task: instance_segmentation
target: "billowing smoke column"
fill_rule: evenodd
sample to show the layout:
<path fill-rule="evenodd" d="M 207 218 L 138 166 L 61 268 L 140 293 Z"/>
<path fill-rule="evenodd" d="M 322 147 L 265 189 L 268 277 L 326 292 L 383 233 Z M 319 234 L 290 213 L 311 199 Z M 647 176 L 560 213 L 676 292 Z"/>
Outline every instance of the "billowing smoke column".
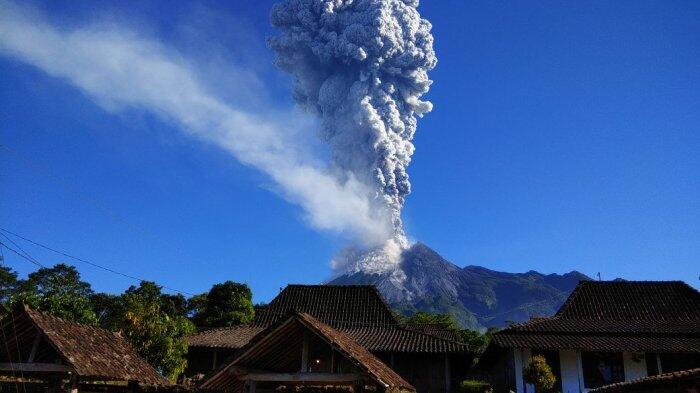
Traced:
<path fill-rule="evenodd" d="M 431 83 L 427 74 L 436 64 L 430 22 L 421 18 L 417 10 L 418 0 L 287 0 L 275 5 L 271 13 L 272 24 L 279 29 L 280 35 L 270 39 L 269 44 L 276 54 L 278 67 L 294 76 L 294 98 L 297 104 L 321 118 L 322 136 L 330 145 L 333 169 L 341 176 L 352 177 L 370 186 L 377 213 L 390 221 L 393 230 L 388 239 L 379 239 L 378 243 L 393 242 L 392 247 L 404 248 L 408 245 L 401 221 L 401 212 L 406 196 L 411 192 L 407 169 L 414 151 L 413 139 L 417 125 L 417 118 L 433 109 L 431 104 L 419 98 L 429 90 Z"/>

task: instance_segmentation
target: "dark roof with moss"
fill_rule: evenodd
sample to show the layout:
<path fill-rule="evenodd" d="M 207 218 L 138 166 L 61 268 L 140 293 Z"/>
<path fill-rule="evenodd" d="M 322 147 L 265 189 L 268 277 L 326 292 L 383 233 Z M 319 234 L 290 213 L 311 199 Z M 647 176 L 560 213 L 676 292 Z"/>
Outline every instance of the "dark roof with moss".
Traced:
<path fill-rule="evenodd" d="M 263 309 L 256 315 L 253 326 L 268 326 L 287 316 L 290 311 L 304 312 L 312 315 L 317 319 L 335 328 L 363 326 L 378 326 L 395 325 L 397 321 L 375 286 L 367 285 L 288 285 Z"/>
<path fill-rule="evenodd" d="M 664 352 L 700 352 L 700 293 L 683 282 L 619 281 L 605 282 L 585 281 L 579 284 L 554 317 L 533 319 L 507 328 L 493 335 L 493 345 L 510 348 L 567 349 Z"/>
<path fill-rule="evenodd" d="M 586 320 L 648 321 L 700 321 L 700 293 L 682 281 L 617 281 L 582 281 L 574 290 L 555 316 L 563 319 Z"/>

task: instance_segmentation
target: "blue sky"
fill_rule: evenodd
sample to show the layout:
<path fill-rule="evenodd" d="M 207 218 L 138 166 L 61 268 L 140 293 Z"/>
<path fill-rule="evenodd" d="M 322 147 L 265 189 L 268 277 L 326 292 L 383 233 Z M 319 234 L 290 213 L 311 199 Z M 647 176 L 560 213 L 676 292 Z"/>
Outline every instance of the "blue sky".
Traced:
<path fill-rule="evenodd" d="M 434 84 L 428 96 L 435 109 L 419 122 L 410 174 L 413 188 L 403 215 L 410 238 L 426 243 L 459 266 L 475 264 L 502 271 L 581 272 L 606 278 L 683 280 L 698 288 L 700 249 L 700 72 L 700 3 L 689 1 L 551 2 L 423 1 L 419 9 L 432 23 L 439 66 L 430 74 Z M 348 237 L 313 227 L 300 207 L 284 198 L 267 175 L 241 163 L 219 147 L 179 132 L 173 122 L 137 108 L 111 111 L 64 78 L 51 76 L 37 67 L 5 54 L 0 55 L 0 141 L 12 150 L 0 149 L 0 226 L 97 263 L 192 293 L 204 291 L 216 282 L 231 279 L 250 283 L 257 301 L 267 301 L 286 283 L 317 283 L 331 276 L 330 259 L 346 242 Z M 290 79 L 272 66 L 272 55 L 265 47 L 265 37 L 274 33 L 267 19 L 272 2 L 89 2 L 54 1 L 33 3 L 36 12 L 53 27 L 65 31 L 96 23 L 134 32 L 162 46 L 208 76 L 206 84 L 253 113 L 261 107 L 291 108 Z M 134 282 L 80 263 L 77 267 L 96 290 L 118 292 Z M 36 258 L 46 265 L 70 260 L 20 242 Z M 5 251 L 6 262 L 24 275 L 35 267 Z"/>

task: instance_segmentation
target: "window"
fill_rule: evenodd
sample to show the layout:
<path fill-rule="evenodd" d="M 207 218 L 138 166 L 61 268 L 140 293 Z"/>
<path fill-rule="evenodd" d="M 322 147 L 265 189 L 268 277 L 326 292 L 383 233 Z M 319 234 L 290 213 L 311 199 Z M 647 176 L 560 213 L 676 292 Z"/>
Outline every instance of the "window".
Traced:
<path fill-rule="evenodd" d="M 624 381 L 624 371 L 622 353 L 602 352 L 582 352 L 581 354 L 585 388 L 595 388 L 613 383 Z"/>
<path fill-rule="evenodd" d="M 657 375 L 660 374 L 658 366 L 658 360 L 657 356 L 659 356 L 655 353 L 646 353 L 645 356 L 646 360 L 647 374 L 649 376 Z"/>
<path fill-rule="evenodd" d="M 663 373 L 673 372 L 700 367 L 700 354 L 694 353 L 665 353 L 659 354 L 662 372 Z"/>

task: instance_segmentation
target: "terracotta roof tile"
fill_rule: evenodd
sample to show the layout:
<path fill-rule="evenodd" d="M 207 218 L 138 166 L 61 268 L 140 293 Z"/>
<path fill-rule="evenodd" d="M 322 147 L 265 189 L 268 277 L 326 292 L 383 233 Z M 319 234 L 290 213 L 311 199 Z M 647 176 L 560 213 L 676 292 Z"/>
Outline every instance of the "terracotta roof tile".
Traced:
<path fill-rule="evenodd" d="M 282 318 L 286 318 L 290 311 L 304 312 L 335 328 L 355 326 L 364 326 L 391 325 L 397 323 L 396 319 L 378 291 L 374 286 L 362 285 L 289 285 L 276 296 L 269 305 L 258 312 L 252 325 L 257 326 L 269 326 Z"/>
<path fill-rule="evenodd" d="M 686 370 L 652 376 L 625 382 L 622 382 L 604 386 L 590 391 L 592 393 L 636 392 L 647 391 L 662 392 L 691 391 L 690 387 L 700 388 L 700 367 L 694 369 Z M 689 389 L 681 389 L 682 385 Z"/>
<path fill-rule="evenodd" d="M 263 327 L 246 325 L 213 329 L 204 331 L 188 336 L 187 340 L 190 347 L 196 347 L 225 348 L 234 349 L 238 349 L 244 346 L 254 337 L 264 329 Z"/>
<path fill-rule="evenodd" d="M 79 376 L 83 377 L 113 380 L 136 381 L 148 384 L 163 385 L 169 385 L 168 381 L 136 353 L 129 343 L 121 335 L 97 327 L 70 322 L 35 311 L 25 306 L 24 312 L 55 349 L 69 364 Z"/>

